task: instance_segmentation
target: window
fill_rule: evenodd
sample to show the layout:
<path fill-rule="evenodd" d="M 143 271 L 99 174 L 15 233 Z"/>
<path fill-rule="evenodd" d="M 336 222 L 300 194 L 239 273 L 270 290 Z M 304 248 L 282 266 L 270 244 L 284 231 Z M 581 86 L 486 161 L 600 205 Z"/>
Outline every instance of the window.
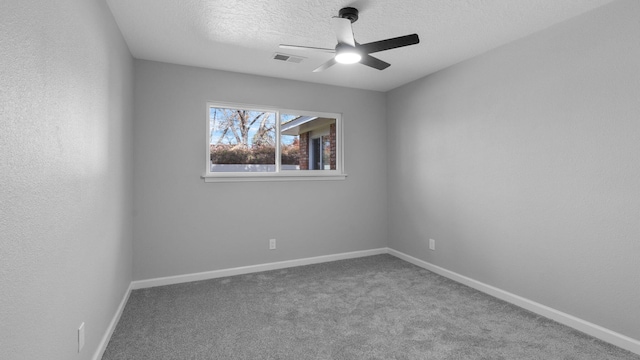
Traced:
<path fill-rule="evenodd" d="M 207 108 L 207 163 L 204 178 L 206 182 L 229 181 L 283 180 L 324 180 L 345 179 L 342 164 L 342 126 L 340 114 L 300 111 L 230 104 L 222 104 L 208 103 Z"/>

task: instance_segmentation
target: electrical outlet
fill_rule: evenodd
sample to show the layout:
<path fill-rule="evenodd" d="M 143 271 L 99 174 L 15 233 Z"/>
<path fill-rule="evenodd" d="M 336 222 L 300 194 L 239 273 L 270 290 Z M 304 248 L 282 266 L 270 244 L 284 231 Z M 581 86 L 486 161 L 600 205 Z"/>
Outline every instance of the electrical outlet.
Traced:
<path fill-rule="evenodd" d="M 429 249 L 435 251 L 435 240 L 433 239 L 429 239 Z"/>
<path fill-rule="evenodd" d="M 269 249 L 272 250 L 276 249 L 276 239 L 269 239 Z"/>
<path fill-rule="evenodd" d="M 85 323 L 83 322 L 78 329 L 78 352 L 79 354 L 84 346 L 85 340 Z"/>

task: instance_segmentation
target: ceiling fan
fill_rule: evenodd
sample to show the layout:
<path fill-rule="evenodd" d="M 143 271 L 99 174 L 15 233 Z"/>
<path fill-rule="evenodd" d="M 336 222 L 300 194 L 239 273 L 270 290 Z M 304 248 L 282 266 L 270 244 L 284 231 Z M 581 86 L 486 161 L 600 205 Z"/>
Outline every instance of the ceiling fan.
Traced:
<path fill-rule="evenodd" d="M 333 26 L 336 33 L 337 43 L 335 49 L 302 46 L 281 44 L 279 47 L 284 49 L 303 50 L 330 53 L 335 53 L 334 57 L 313 71 L 316 72 L 324 71 L 337 63 L 349 64 L 358 63 L 380 70 L 387 68 L 390 64 L 372 56 L 369 54 L 387 50 L 417 44 L 419 43 L 419 38 L 417 34 L 408 35 L 362 44 L 356 42 L 353 34 L 352 25 L 358 18 L 358 9 L 351 7 L 344 7 L 339 12 L 339 16 L 332 18 Z"/>

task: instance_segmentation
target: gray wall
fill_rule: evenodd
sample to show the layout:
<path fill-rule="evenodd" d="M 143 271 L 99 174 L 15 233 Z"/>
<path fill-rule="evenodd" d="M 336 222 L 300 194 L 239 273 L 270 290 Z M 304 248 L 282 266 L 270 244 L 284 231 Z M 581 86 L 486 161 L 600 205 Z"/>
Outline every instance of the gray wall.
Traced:
<path fill-rule="evenodd" d="M 387 239 L 385 97 L 383 93 L 335 87 L 153 62 L 136 60 L 135 76 L 134 165 L 134 276 L 136 280 L 199 272 L 375 248 L 385 247 Z M 218 101 L 277 106 L 293 109 L 342 113 L 345 133 L 345 170 L 349 177 L 343 181 L 304 181 L 280 182 L 205 183 L 201 177 L 205 169 L 206 101 Z M 278 250 L 268 251 L 268 238 L 277 238 Z"/>
<path fill-rule="evenodd" d="M 91 359 L 129 285 L 132 275 L 132 167 L 133 61 L 104 1 L 71 0 L 62 1 L 3 0 L 0 4 L 0 190 L 0 359 Z M 86 328 L 86 343 L 82 352 L 77 355 L 77 329 L 83 321 Z"/>
<path fill-rule="evenodd" d="M 640 41 L 640 1 L 628 0 L 617 2 L 402 87 L 388 93 L 389 197 L 390 247 L 445 268 L 640 340 L 640 219 L 640 100 Z M 428 237 L 436 240 L 436 251 L 427 250 Z"/>

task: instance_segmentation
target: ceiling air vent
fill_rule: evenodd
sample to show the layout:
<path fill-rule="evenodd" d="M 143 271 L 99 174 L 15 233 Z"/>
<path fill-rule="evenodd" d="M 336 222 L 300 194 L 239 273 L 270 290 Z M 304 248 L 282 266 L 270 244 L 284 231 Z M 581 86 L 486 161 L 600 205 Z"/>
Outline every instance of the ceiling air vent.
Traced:
<path fill-rule="evenodd" d="M 273 59 L 281 61 L 296 63 L 298 63 L 302 62 L 305 58 L 297 56 L 290 55 L 281 53 L 276 53 L 273 55 Z"/>

